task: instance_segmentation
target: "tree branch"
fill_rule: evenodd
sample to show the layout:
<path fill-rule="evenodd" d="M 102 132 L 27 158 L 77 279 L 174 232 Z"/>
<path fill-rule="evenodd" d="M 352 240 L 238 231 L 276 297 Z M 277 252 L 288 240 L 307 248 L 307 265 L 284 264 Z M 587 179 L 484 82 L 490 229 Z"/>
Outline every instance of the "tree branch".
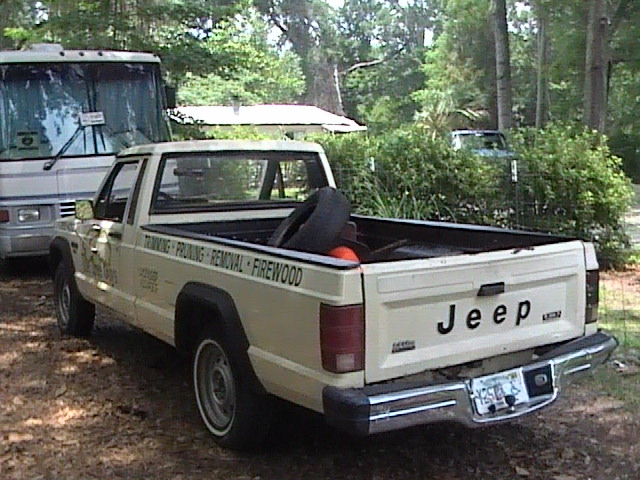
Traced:
<path fill-rule="evenodd" d="M 385 62 L 395 57 L 401 53 L 404 49 L 404 47 L 401 47 L 391 55 L 384 58 L 362 62 L 357 63 L 353 65 L 342 71 L 338 72 L 341 75 L 346 75 L 358 69 L 371 67 Z"/>
<path fill-rule="evenodd" d="M 360 62 L 355 64 L 351 66 L 345 70 L 339 72 L 339 74 L 348 74 L 358 69 L 365 68 L 377 65 L 387 60 L 385 59 L 376 59 L 378 60 L 373 60 L 365 62 Z"/>
<path fill-rule="evenodd" d="M 611 18 L 610 33 L 611 37 L 615 33 L 619 26 L 622 20 L 626 18 L 627 12 L 630 5 L 630 0 L 620 0 L 619 4 L 615 10 L 615 12 Z"/>
<path fill-rule="evenodd" d="M 284 26 L 275 13 L 270 13 L 269 17 L 271 21 L 282 33 L 286 34 L 290 33 L 289 32 L 286 26 Z"/>

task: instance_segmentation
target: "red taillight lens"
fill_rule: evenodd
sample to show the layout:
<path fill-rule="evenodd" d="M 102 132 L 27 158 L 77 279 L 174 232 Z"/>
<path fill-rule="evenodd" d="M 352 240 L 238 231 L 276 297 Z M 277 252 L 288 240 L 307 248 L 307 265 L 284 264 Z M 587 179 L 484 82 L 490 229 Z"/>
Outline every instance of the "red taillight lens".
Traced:
<path fill-rule="evenodd" d="M 595 323 L 598 319 L 599 289 L 599 270 L 591 270 L 586 272 L 586 302 L 585 323 Z"/>
<path fill-rule="evenodd" d="M 325 370 L 335 373 L 344 373 L 362 370 L 364 366 L 364 320 L 362 304 L 345 306 L 333 306 L 321 304 L 320 309 L 320 334 L 322 365 Z"/>
<path fill-rule="evenodd" d="M 9 211 L 7 210 L 0 210 L 0 223 L 4 223 L 9 222 Z"/>

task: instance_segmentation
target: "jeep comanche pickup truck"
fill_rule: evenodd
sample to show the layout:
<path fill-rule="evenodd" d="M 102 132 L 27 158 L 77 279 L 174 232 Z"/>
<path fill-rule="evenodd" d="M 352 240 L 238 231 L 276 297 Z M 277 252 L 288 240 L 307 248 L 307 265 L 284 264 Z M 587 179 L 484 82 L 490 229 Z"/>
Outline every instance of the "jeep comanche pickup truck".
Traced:
<path fill-rule="evenodd" d="M 58 326 L 66 334 L 87 335 L 92 331 L 96 303 L 116 311 L 129 322 L 191 355 L 195 399 L 204 424 L 221 445 L 235 449 L 256 446 L 264 437 L 278 397 L 323 414 L 329 424 L 355 434 L 369 434 L 440 421 L 455 421 L 473 427 L 509 420 L 554 403 L 566 383 L 603 363 L 616 345 L 616 339 L 597 329 L 598 267 L 593 245 L 582 241 L 542 234 L 446 223 L 374 218 L 351 214 L 349 203 L 334 187 L 334 178 L 320 146 L 292 141 L 195 141 L 140 146 L 121 151 L 93 201 L 77 202 L 76 217 L 60 220 L 50 250 Z"/>

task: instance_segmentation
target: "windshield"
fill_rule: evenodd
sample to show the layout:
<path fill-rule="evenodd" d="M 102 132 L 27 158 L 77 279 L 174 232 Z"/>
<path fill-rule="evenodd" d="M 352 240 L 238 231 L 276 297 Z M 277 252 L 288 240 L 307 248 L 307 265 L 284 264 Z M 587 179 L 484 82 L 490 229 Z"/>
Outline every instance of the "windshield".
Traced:
<path fill-rule="evenodd" d="M 496 132 L 475 132 L 477 133 L 456 134 L 459 143 L 458 148 L 464 148 L 474 150 L 490 149 L 505 150 L 507 149 L 506 142 L 503 134 Z"/>
<path fill-rule="evenodd" d="M 158 66 L 153 64 L 115 63 L 60 63 L 56 64 L 13 64 L 0 66 L 0 159 L 14 159 L 51 157 L 61 152 L 63 156 L 106 154 L 116 153 L 123 148 L 133 145 L 168 140 L 168 128 L 163 117 L 161 85 Z M 95 119 L 87 122 L 86 117 Z"/>
<path fill-rule="evenodd" d="M 231 204 L 241 204 L 265 207 L 302 202 L 317 189 L 327 184 L 318 155 L 313 153 L 299 152 L 282 152 L 249 151 L 245 152 L 211 152 L 192 155 L 170 156 L 163 159 L 158 174 L 152 207 L 152 213 L 168 213 L 217 210 Z"/>

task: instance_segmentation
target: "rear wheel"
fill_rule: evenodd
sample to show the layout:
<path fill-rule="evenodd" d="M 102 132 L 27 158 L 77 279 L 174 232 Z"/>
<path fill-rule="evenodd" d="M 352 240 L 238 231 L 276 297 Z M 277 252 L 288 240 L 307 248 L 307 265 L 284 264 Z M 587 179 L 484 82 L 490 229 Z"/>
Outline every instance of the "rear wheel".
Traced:
<path fill-rule="evenodd" d="M 57 265 L 54 281 L 54 303 L 58 327 L 62 333 L 81 337 L 90 335 L 93 327 L 95 316 L 95 306 L 83 298 L 79 292 L 72 274 L 63 260 Z"/>
<path fill-rule="evenodd" d="M 204 423 L 219 445 L 224 447 L 240 450 L 253 449 L 261 445 L 268 431 L 271 419 L 271 398 L 267 395 L 260 395 L 249 390 L 249 372 L 243 372 L 238 357 L 241 353 L 228 349 L 222 337 L 207 329 L 197 344 L 193 360 L 193 383 L 198 408 Z"/>

